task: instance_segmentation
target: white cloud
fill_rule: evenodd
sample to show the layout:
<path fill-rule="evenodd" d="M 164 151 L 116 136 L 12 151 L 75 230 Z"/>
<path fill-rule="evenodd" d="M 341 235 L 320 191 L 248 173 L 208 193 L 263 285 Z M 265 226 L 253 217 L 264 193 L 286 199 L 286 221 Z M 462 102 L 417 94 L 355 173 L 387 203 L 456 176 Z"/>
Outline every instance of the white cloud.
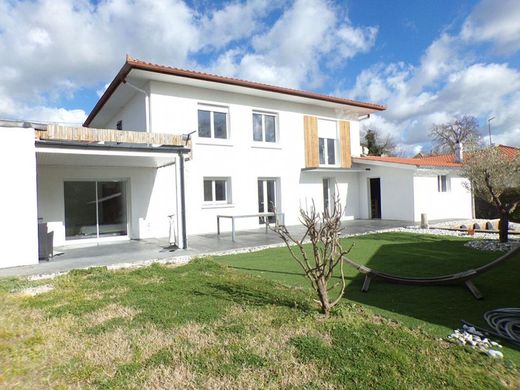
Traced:
<path fill-rule="evenodd" d="M 181 0 L 107 0 L 95 3 L 88 1 L 52 0 L 18 1 L 0 0 L 0 113 L 0 117 L 19 117 L 29 114 L 23 107 L 48 107 L 51 112 L 61 99 L 73 98 L 80 88 L 94 89 L 98 94 L 105 90 L 102 86 L 117 72 L 126 54 L 153 62 L 188 68 L 202 68 L 224 74 L 283 85 L 313 87 L 325 80 L 318 63 L 324 59 L 343 61 L 368 50 L 373 46 L 377 32 L 376 27 L 356 27 L 344 16 L 347 10 L 334 6 L 326 0 L 279 0 L 275 1 L 261 0 L 236 1 L 208 9 L 207 5 L 200 12 Z M 194 60 L 194 54 L 211 53 L 216 60 L 203 67 Z M 281 15 L 274 23 L 265 21 L 274 12 Z"/>
<path fill-rule="evenodd" d="M 494 45 L 498 52 L 507 53 L 511 53 L 520 49 L 520 1 L 516 0 L 485 0 L 478 4 L 466 20 L 461 31 L 461 36 L 465 41 L 476 42 L 488 42 Z"/>
<path fill-rule="evenodd" d="M 251 39 L 252 45 L 252 50 L 245 49 L 241 51 L 225 52 L 217 62 L 218 66 L 223 67 L 237 77 L 292 87 L 299 87 L 305 84 L 309 89 L 319 86 L 325 77 L 320 68 L 320 61 L 326 60 L 331 65 L 350 59 L 356 54 L 368 51 L 374 44 L 377 33 L 377 27 L 354 27 L 346 17 L 342 17 L 346 10 L 336 8 L 325 0 L 296 0 L 267 31 L 253 35 Z"/>
<path fill-rule="evenodd" d="M 343 94 L 351 97 L 385 104 L 389 107 L 386 112 L 372 117 L 369 123 L 384 132 L 392 134 L 400 144 L 409 146 L 400 148 L 414 155 L 419 145 L 426 151 L 430 149 L 428 132 L 433 124 L 446 122 L 458 115 L 473 115 L 480 119 L 483 136 L 487 133 L 486 120 L 492 113 L 496 116 L 493 132 L 495 141 L 520 146 L 520 70 L 505 63 L 485 63 L 475 61 L 474 42 L 470 39 L 470 32 L 477 34 L 476 20 L 480 21 L 477 27 L 483 31 L 494 31 L 493 41 L 497 47 L 510 44 L 507 38 L 500 35 L 495 25 L 501 21 L 505 24 L 504 29 L 514 34 L 515 28 L 508 24 L 506 15 L 508 11 L 507 2 L 493 2 L 494 12 L 488 11 L 491 4 L 485 0 L 469 15 L 459 33 L 451 35 L 444 32 L 429 45 L 417 65 L 401 63 L 377 64 L 363 71 L 357 78 L 354 87 Z M 483 10 L 491 12 L 488 23 L 481 17 Z M 512 14 L 516 14 L 517 5 L 508 9 Z M 517 21 L 515 27 L 520 28 Z"/>

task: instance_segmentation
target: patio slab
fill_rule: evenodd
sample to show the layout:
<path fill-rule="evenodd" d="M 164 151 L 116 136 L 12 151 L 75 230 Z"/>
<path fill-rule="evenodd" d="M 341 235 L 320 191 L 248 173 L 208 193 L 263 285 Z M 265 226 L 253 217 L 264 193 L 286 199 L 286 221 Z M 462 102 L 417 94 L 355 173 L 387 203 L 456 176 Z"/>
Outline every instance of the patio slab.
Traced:
<path fill-rule="evenodd" d="M 222 252 L 282 244 L 282 240 L 273 232 L 265 233 L 264 228 L 252 230 L 237 231 L 237 242 L 231 241 L 231 232 L 225 232 L 218 236 L 214 234 L 188 236 L 189 249 L 185 250 L 180 249 L 172 250 L 165 249 L 168 245 L 168 238 L 156 239 L 134 240 L 88 245 L 77 247 L 61 247 L 55 248 L 55 252 L 64 252 L 48 261 L 43 261 L 36 265 L 24 266 L 0 269 L 0 277 L 28 276 L 52 274 L 67 272 L 73 269 L 108 266 L 116 266 L 123 263 L 128 264 L 157 260 L 169 260 L 173 261 L 192 256 L 217 254 Z M 413 225 L 413 222 L 386 220 L 355 220 L 343 222 L 344 233 L 350 235 Z M 288 230 L 298 238 L 305 232 L 302 226 L 289 226 Z"/>

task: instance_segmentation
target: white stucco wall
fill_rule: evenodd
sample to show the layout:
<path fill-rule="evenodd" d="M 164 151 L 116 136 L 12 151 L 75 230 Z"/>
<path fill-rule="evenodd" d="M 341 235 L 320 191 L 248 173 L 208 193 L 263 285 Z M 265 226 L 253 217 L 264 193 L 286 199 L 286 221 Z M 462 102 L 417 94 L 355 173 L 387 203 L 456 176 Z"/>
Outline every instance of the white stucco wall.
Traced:
<path fill-rule="evenodd" d="M 446 171 L 418 171 L 414 179 L 414 205 L 415 221 L 421 221 L 421 213 L 427 213 L 429 220 L 457 218 L 463 219 L 468 218 L 472 218 L 472 197 L 470 192 L 464 187 L 464 183 L 467 183 L 467 179 L 459 177 Z M 449 191 L 445 192 L 438 192 L 437 175 L 447 175 L 450 182 Z"/>
<path fill-rule="evenodd" d="M 193 134 L 193 160 L 186 162 L 187 224 L 188 234 L 216 233 L 216 214 L 250 214 L 258 212 L 257 178 L 277 178 L 280 184 L 278 209 L 285 214 L 286 224 L 298 224 L 298 205 L 310 204 L 312 199 L 321 210 L 323 203 L 322 177 L 334 178 L 346 207 L 345 218 L 350 219 L 359 217 L 358 206 L 357 173 L 319 172 L 301 172 L 304 166 L 304 135 L 303 118 L 304 114 L 337 120 L 341 115 L 332 109 L 293 103 L 277 100 L 186 86 L 151 82 L 151 119 L 153 131 L 181 134 L 196 131 L 198 127 L 197 109 L 199 103 L 226 106 L 229 110 L 229 140 L 198 139 L 197 133 Z M 252 113 L 254 109 L 278 114 L 279 132 L 279 143 L 274 145 L 259 145 L 252 141 Z M 232 204 L 220 206 L 206 206 L 203 201 L 203 177 L 231 177 Z M 237 229 L 248 229 L 259 227 L 257 218 L 237 220 Z M 351 128 L 354 135 L 352 145 L 359 139 L 359 128 L 357 122 L 351 122 Z M 230 220 L 223 220 L 222 230 L 230 230 Z"/>
<path fill-rule="evenodd" d="M 122 120 L 123 130 L 142 131 L 146 131 L 146 122 L 145 95 L 137 90 L 133 96 L 126 105 L 125 105 L 102 127 L 107 128 L 116 129 L 116 125 L 119 120 Z"/>
<path fill-rule="evenodd" d="M 369 187 L 369 178 L 380 178 L 381 188 L 381 209 L 382 219 L 386 219 L 414 221 L 414 207 L 413 170 L 368 165 L 363 167 L 370 168 L 370 171 L 365 171 L 359 175 L 359 197 L 360 201 L 359 212 L 360 217 L 364 219 L 370 218 Z"/>
<path fill-rule="evenodd" d="M 36 166 L 34 142 L 35 138 L 34 129 L 18 128 L 0 128 L 0 136 L 7 141 L 0 144 L 0 179 L 3 184 L 0 193 L 0 213 L 2 220 L 0 227 L 0 239 L 2 243 L 2 253 L 0 257 L 0 268 L 33 264 L 38 264 L 37 204 L 36 195 Z"/>
<path fill-rule="evenodd" d="M 168 215 L 176 213 L 176 187 L 175 167 L 171 166 L 157 169 L 153 168 L 119 167 L 98 167 L 54 166 L 38 165 L 38 216 L 48 223 L 49 231 L 54 231 L 54 246 L 66 245 L 65 234 L 64 193 L 64 181 L 69 180 L 121 180 L 126 181 L 128 232 L 130 238 L 142 238 L 167 237 L 169 232 L 169 224 Z"/>

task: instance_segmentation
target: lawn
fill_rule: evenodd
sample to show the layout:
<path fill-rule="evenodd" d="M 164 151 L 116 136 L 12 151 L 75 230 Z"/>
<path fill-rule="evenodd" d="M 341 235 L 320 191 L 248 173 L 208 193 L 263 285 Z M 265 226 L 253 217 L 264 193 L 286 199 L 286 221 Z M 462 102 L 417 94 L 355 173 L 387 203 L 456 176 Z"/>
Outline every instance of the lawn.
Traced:
<path fill-rule="evenodd" d="M 507 348 L 505 361 L 495 361 L 475 352 L 439 340 L 456 316 L 455 303 L 460 302 L 459 314 L 471 320 L 488 307 L 513 305 L 507 293 L 493 286 L 493 278 L 476 281 L 487 299 L 478 303 L 460 287 L 416 289 L 374 283 L 369 294 L 359 294 L 360 279 L 350 272 L 348 296 L 331 318 L 323 319 L 312 304 L 306 282 L 282 248 L 254 253 L 194 261 L 182 267 L 152 266 L 134 270 L 110 271 L 103 269 L 76 271 L 49 281 L 28 282 L 22 279 L 0 280 L 0 388 L 102 388 L 106 389 L 209 388 L 282 388 L 305 389 L 332 388 L 483 388 L 520 388 L 518 365 L 510 362 L 515 352 Z M 490 255 L 463 248 L 460 241 L 417 236 L 387 234 L 376 237 L 358 237 L 352 257 L 390 271 L 392 259 L 415 248 L 424 258 L 407 256 L 399 263 L 402 273 L 446 271 L 489 261 Z M 501 286 L 513 293 L 514 269 L 497 271 L 494 280 L 500 278 Z M 22 294 L 24 288 L 50 283 L 54 290 L 33 297 Z"/>

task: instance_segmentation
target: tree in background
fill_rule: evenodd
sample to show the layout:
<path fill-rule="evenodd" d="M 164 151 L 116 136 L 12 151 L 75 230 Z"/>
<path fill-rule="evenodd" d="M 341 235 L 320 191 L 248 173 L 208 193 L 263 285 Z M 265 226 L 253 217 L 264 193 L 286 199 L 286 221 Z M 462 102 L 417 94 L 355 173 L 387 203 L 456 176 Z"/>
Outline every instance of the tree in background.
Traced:
<path fill-rule="evenodd" d="M 474 116 L 464 116 L 455 118 L 453 121 L 443 124 L 436 124 L 432 126 L 429 134 L 433 142 L 434 150 L 437 153 L 442 153 L 451 154 L 455 153 L 455 147 L 457 143 L 462 143 L 465 150 L 472 150 L 477 148 L 479 144 L 480 138 L 478 130 L 479 126 L 477 119 Z"/>
<path fill-rule="evenodd" d="M 376 128 L 368 129 L 362 133 L 362 137 L 365 141 L 360 144 L 368 149 L 368 155 L 373 156 L 392 155 L 395 150 L 396 146 L 394 141 L 392 137 L 388 135 L 385 137 L 381 135 L 381 131 Z"/>
<path fill-rule="evenodd" d="M 508 242 L 508 233 L 510 214 L 514 212 L 520 203 L 520 150 L 515 156 L 511 157 L 500 151 L 499 147 L 490 147 L 485 149 L 479 150 L 466 155 L 463 167 L 463 174 L 470 180 L 470 184 L 468 189 L 472 189 L 476 196 L 494 205 L 499 213 L 500 217 L 499 230 L 500 242 Z"/>

